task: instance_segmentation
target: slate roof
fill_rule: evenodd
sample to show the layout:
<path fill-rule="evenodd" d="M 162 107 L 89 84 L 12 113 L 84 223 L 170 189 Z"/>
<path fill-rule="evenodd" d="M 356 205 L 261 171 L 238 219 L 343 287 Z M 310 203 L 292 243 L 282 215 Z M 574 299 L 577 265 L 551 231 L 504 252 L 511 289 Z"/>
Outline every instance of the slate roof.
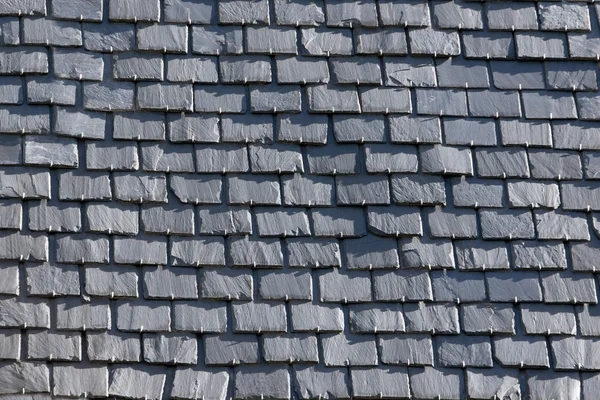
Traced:
<path fill-rule="evenodd" d="M 592 1 L 243 0 L 1 0 L 0 17 L 0 399 L 98 398 L 159 399 L 338 399 L 351 398 L 593 400 L 600 394 L 600 312 L 597 276 L 600 271 L 600 103 L 598 80 L 600 53 L 600 7 Z"/>

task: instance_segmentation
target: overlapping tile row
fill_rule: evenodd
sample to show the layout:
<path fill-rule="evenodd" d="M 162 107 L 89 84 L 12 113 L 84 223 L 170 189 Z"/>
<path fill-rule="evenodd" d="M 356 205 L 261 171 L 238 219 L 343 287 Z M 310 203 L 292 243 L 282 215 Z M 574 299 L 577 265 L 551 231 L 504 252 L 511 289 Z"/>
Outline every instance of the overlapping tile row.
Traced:
<path fill-rule="evenodd" d="M 600 57 L 599 7 L 593 2 L 330 0 L 2 0 L 0 10 L 0 398 L 109 397 L 139 399 L 288 399 L 393 398 L 436 399 L 596 399 L 600 390 L 600 311 L 597 292 L 600 252 L 600 101 L 597 76 Z"/>

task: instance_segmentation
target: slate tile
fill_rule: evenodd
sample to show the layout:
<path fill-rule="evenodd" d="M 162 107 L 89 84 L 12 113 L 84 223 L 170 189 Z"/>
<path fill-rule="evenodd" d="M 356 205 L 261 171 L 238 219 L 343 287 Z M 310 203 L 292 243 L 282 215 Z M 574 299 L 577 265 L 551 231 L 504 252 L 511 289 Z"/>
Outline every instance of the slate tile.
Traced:
<path fill-rule="evenodd" d="M 499 398 L 508 398 L 512 397 L 519 398 L 521 395 L 521 390 L 517 372 L 509 369 L 503 369 L 498 368 L 490 370 L 478 369 L 467 370 L 466 380 L 467 384 L 467 394 L 473 398 L 492 398 L 496 396 Z"/>
<path fill-rule="evenodd" d="M 349 60 L 345 58 L 331 58 L 330 63 L 332 79 L 332 82 L 337 84 L 378 85 L 382 85 L 380 68 L 378 58 L 365 56 L 359 61 Z"/>
<path fill-rule="evenodd" d="M 19 266 L 18 262 L 0 262 L 0 270 L 2 275 L 4 279 L 0 284 L 0 294 L 11 294 L 16 295 L 19 291 Z"/>
<path fill-rule="evenodd" d="M 269 56 L 221 56 L 219 59 L 219 64 L 220 78 L 222 83 L 240 84 L 255 83 L 269 83 L 272 79 L 270 60 Z"/>
<path fill-rule="evenodd" d="M 522 211 L 518 210 L 481 210 L 479 212 L 482 235 L 483 239 L 533 239 L 535 235 L 532 215 L 530 211 L 526 210 Z"/>
<path fill-rule="evenodd" d="M 228 204 L 270 205 L 280 205 L 281 201 L 279 181 L 272 176 L 268 175 L 230 175 L 227 180 L 229 189 L 228 194 Z"/>
<path fill-rule="evenodd" d="M 328 83 L 330 78 L 328 66 L 326 59 L 321 59 L 300 56 L 298 57 L 276 57 L 277 81 L 281 84 L 301 84 L 305 85 L 308 83 Z"/>
<path fill-rule="evenodd" d="M 506 90 L 513 90 L 530 89 L 541 90 L 545 89 L 544 71 L 542 62 L 534 61 L 492 61 L 491 66 L 494 85 L 497 89 Z M 514 7 L 521 7 L 521 5 L 515 5 Z"/>
<path fill-rule="evenodd" d="M 552 147 L 552 131 L 549 123 L 544 121 L 501 120 L 500 123 L 500 129 L 502 144 L 506 146 L 512 145 L 530 147 Z"/>
<path fill-rule="evenodd" d="M 422 369 L 420 368 L 410 372 L 410 383 L 411 393 L 418 398 L 434 398 L 439 395 L 442 398 L 456 400 L 460 398 L 461 394 L 461 388 L 463 385 L 463 375 L 456 370 L 443 368 L 437 368 L 426 366 Z"/>
<path fill-rule="evenodd" d="M 550 309 L 545 305 L 537 304 L 530 304 L 526 305 L 521 305 L 521 317 L 525 333 L 531 335 L 575 335 L 577 330 L 576 325 L 575 314 L 572 306 L 555 306 Z"/>
<path fill-rule="evenodd" d="M 139 362 L 141 353 L 140 338 L 139 334 L 121 333 L 95 332 L 86 332 L 87 346 L 87 352 L 88 356 L 91 361 L 120 362 Z"/>
<path fill-rule="evenodd" d="M 559 393 L 568 393 L 567 399 L 571 400 L 579 397 L 581 388 L 578 374 L 568 374 L 563 373 L 561 377 L 551 376 L 546 371 L 541 371 L 536 373 L 530 372 L 528 375 L 527 385 L 529 390 L 530 396 L 534 399 L 540 399 L 554 396 Z"/>
<path fill-rule="evenodd" d="M 349 399 L 350 397 L 346 376 L 346 370 L 342 368 L 327 368 L 319 366 L 300 366 L 294 368 L 294 383 L 295 392 L 301 399 L 306 400 L 320 397 L 323 399 Z"/>
<path fill-rule="evenodd" d="M 530 150 L 529 154 L 532 176 L 539 179 L 582 179 L 581 162 L 578 152 L 554 152 L 550 153 L 543 150 Z"/>
<path fill-rule="evenodd" d="M 367 27 L 376 27 L 378 23 L 377 9 L 374 1 L 368 1 L 357 3 L 347 3 L 340 0 L 335 0 L 326 3 L 327 26 L 336 27 L 334 26 L 354 27 L 356 25 Z"/>
<path fill-rule="evenodd" d="M 552 127 L 553 131 L 553 137 L 554 147 L 558 149 L 585 150 L 596 150 L 600 149 L 600 131 L 595 129 L 592 122 L 575 122 L 567 121 L 570 123 L 553 123 Z"/>
<path fill-rule="evenodd" d="M 288 263 L 290 267 L 310 268 L 331 267 L 341 267 L 341 260 L 340 247 L 338 241 L 334 239 L 293 238 L 286 239 L 286 247 L 288 258 Z"/>
<path fill-rule="evenodd" d="M 80 330 L 84 331 L 91 330 L 110 330 L 112 325 L 111 320 L 111 316 L 108 299 L 107 301 L 98 300 L 93 303 L 87 303 L 78 298 L 62 298 L 56 300 L 56 329 L 61 330 Z"/>
<path fill-rule="evenodd" d="M 229 235 L 252 234 L 252 228 L 251 215 L 248 208 L 244 207 L 231 207 L 226 205 L 212 206 L 207 205 L 198 209 L 198 233 L 204 235 L 220 235 L 225 236 Z"/>
<path fill-rule="evenodd" d="M 387 28 L 381 29 L 355 29 L 355 40 L 356 54 L 384 55 L 406 55 L 408 51 L 406 39 L 405 31 L 401 29 Z M 381 2 L 380 7 L 381 10 Z"/>
<path fill-rule="evenodd" d="M 32 234 L 30 235 L 19 232 L 13 233 L 0 233 L 0 259 L 5 260 L 11 260 L 44 261 L 48 261 L 49 253 L 48 237 L 44 235 Z"/>
<path fill-rule="evenodd" d="M 577 118 L 577 113 L 574 99 L 572 95 L 552 92 L 523 92 L 523 99 L 526 118 L 539 118 L 552 119 L 556 118 L 563 119 L 573 119 Z"/>
<path fill-rule="evenodd" d="M 197 85 L 194 91 L 195 111 L 202 113 L 220 113 L 224 112 L 229 113 L 245 113 L 247 108 L 246 103 L 246 92 L 244 86 L 228 86 L 224 88 L 220 86 L 207 86 Z"/>
<path fill-rule="evenodd" d="M 83 44 L 85 49 L 89 51 L 107 52 L 120 51 L 127 51 L 135 49 L 135 24 L 120 23 L 102 24 L 82 22 L 83 32 Z"/>
<path fill-rule="evenodd" d="M 92 232 L 104 233 L 122 235 L 134 235 L 138 233 L 138 206 L 125 204 L 116 204 L 90 203 L 86 209 L 86 217 L 88 229 Z"/>
<path fill-rule="evenodd" d="M 431 280 L 428 273 L 424 272 L 407 270 L 399 270 L 391 272 L 375 271 L 373 274 L 373 286 L 375 299 L 379 301 L 412 301 L 433 300 Z"/>
<path fill-rule="evenodd" d="M 55 266 L 48 263 L 43 263 L 39 264 L 33 264 L 26 266 L 27 284 L 27 294 L 31 296 L 47 296 L 51 297 L 69 295 L 79 295 L 79 271 L 77 266 L 69 265 L 65 265 Z"/>
<path fill-rule="evenodd" d="M 486 291 L 483 273 L 479 272 L 448 271 L 444 270 L 443 272 L 439 271 L 434 271 L 431 273 L 432 277 L 434 297 L 435 301 L 442 302 L 449 302 L 456 301 L 457 303 L 464 302 L 474 302 L 486 300 Z"/>
<path fill-rule="evenodd" d="M 96 111 L 134 111 L 134 90 L 135 84 L 130 82 L 105 81 L 101 83 L 83 83 L 83 101 L 84 109 Z"/>
<path fill-rule="evenodd" d="M 383 304 L 374 303 L 368 304 L 353 305 L 349 307 L 349 318 L 350 330 L 354 333 L 371 333 L 394 332 L 404 332 L 405 328 L 401 304 Z"/>
<path fill-rule="evenodd" d="M 586 179 L 597 179 L 600 174 L 600 155 L 595 152 L 585 152 L 583 156 L 584 171 Z"/>
<path fill-rule="evenodd" d="M 535 217 L 536 227 L 538 235 L 538 239 L 577 240 L 590 240 L 587 221 L 584 213 L 565 213 L 557 211 L 548 211 L 546 212 L 536 212 Z"/>
<path fill-rule="evenodd" d="M 315 335 L 301 334 L 297 334 L 293 336 L 263 335 L 263 351 L 266 362 L 292 363 L 307 362 L 318 362 L 318 353 L 317 338 Z"/>
<path fill-rule="evenodd" d="M 597 309 L 594 305 L 586 304 L 581 305 L 576 305 L 575 310 L 577 314 L 577 322 L 579 327 L 579 331 L 582 336 L 597 336 L 599 329 L 600 325 L 598 325 L 598 313 Z"/>
<path fill-rule="evenodd" d="M 379 236 L 421 236 L 423 232 L 422 227 L 420 211 L 415 207 L 393 207 L 373 206 L 368 208 L 368 225 L 369 231 L 374 233 Z"/>
<path fill-rule="evenodd" d="M 220 137 L 219 122 L 219 117 L 215 115 L 187 115 L 183 113 L 179 115 L 173 114 L 167 114 L 167 122 L 169 130 L 169 141 L 177 143 L 213 143 L 218 142 Z"/>
<path fill-rule="evenodd" d="M 53 131 L 58 136 L 65 136 L 90 139 L 104 139 L 106 127 L 106 114 L 93 112 L 81 112 L 64 107 L 56 107 L 54 113 L 54 124 Z"/>
<path fill-rule="evenodd" d="M 580 302 L 587 303 L 597 303 L 597 299 L 594 279 L 592 274 L 578 273 L 575 274 L 571 271 L 549 272 L 541 272 L 542 287 L 544 291 L 545 302 L 550 303 L 576 303 Z"/>
<path fill-rule="evenodd" d="M 246 39 L 247 53 L 252 54 L 290 54 L 297 55 L 296 36 L 296 30 L 292 28 L 278 27 L 246 27 Z"/>
<path fill-rule="evenodd" d="M 332 200 L 334 181 L 334 177 L 321 176 L 323 177 L 315 176 L 308 177 L 296 172 L 295 174 L 282 177 L 283 195 L 285 205 L 302 206 L 328 206 L 332 205 Z"/>
<path fill-rule="evenodd" d="M 432 210 L 428 210 L 427 216 L 430 234 L 429 236 L 433 238 L 477 238 L 477 227 L 476 212 L 473 210 L 462 210 L 458 209 L 450 210 L 444 210 L 441 206 L 437 206 Z"/>
<path fill-rule="evenodd" d="M 273 142 L 273 117 L 270 115 L 233 115 L 221 118 L 222 142 L 257 143 L 269 144 Z"/>
<path fill-rule="evenodd" d="M 76 235 L 62 234 L 56 237 L 56 261 L 59 263 L 68 263 L 85 264 L 86 260 L 89 263 L 108 263 L 109 259 L 109 241 L 108 236 L 100 235 Z"/>
<path fill-rule="evenodd" d="M 195 172 L 193 156 L 193 146 L 186 144 L 163 144 L 145 143 L 141 145 L 142 168 L 144 171 L 163 172 Z"/>
<path fill-rule="evenodd" d="M 469 110 L 472 115 L 478 117 L 521 117 L 521 110 L 519 96 L 519 92 L 474 90 L 469 90 L 468 94 Z"/>
<path fill-rule="evenodd" d="M 0 202 L 0 227 L 3 229 L 12 229 L 21 230 L 22 226 L 22 216 L 23 212 L 22 207 L 22 203 L 17 200 L 6 200 Z"/>
<path fill-rule="evenodd" d="M 526 271 L 519 272 L 518 276 L 504 271 L 500 272 L 486 272 L 486 280 L 490 301 L 495 302 L 542 302 L 542 294 L 538 272 Z"/>
<path fill-rule="evenodd" d="M 148 267 L 144 268 L 143 278 L 144 292 L 144 297 L 152 299 L 156 298 L 161 299 L 194 299 L 198 298 L 198 294 L 196 280 L 196 271 L 188 268 L 164 268 L 160 266 L 158 267 Z"/>
<path fill-rule="evenodd" d="M 69 332 L 35 331 L 29 331 L 27 335 L 27 351 L 29 360 L 81 361 L 81 333 Z"/>
<path fill-rule="evenodd" d="M 179 266 L 225 266 L 225 260 L 224 239 L 216 237 L 203 237 L 191 239 L 185 238 L 175 238 L 171 239 L 171 264 Z"/>
<path fill-rule="evenodd" d="M 0 61 L 2 61 L 0 68 L 0 73 L 9 75 L 36 74 L 48 74 L 48 60 L 47 51 L 42 47 L 30 47 L 30 50 L 24 50 L 20 48 L 3 48 L 2 56 L 0 54 Z"/>
<path fill-rule="evenodd" d="M 433 21 L 435 26 L 441 28 L 465 29 L 469 30 L 472 29 L 479 30 L 483 29 L 483 25 L 482 16 L 483 8 L 481 4 L 476 3 L 449 1 L 437 1 L 433 3 Z"/>
<path fill-rule="evenodd" d="M 214 2 L 210 0 L 204 0 L 200 2 L 195 2 L 188 0 L 166 0 L 164 7 L 164 14 L 165 22 L 185 23 L 190 24 L 210 24 L 213 22 L 212 15 L 213 14 Z"/>
<path fill-rule="evenodd" d="M 357 239 L 347 239 L 345 242 L 348 247 L 346 251 L 346 265 L 348 269 L 358 269 L 399 268 L 399 262 L 397 248 L 397 241 L 393 239 L 382 239 L 372 235 Z"/>
<path fill-rule="evenodd" d="M 74 47 L 82 45 L 82 36 L 80 24 L 73 22 L 51 20 L 44 18 L 24 18 L 22 22 L 23 28 L 23 43 L 27 44 L 63 47 Z"/>
<path fill-rule="evenodd" d="M 13 45 L 19 45 L 20 41 L 20 27 L 19 20 L 14 17 L 2 17 L 0 20 L 0 44 L 8 46 Z"/>
<path fill-rule="evenodd" d="M 9 15 L 46 15 L 46 2 L 38 0 L 28 1 L 18 1 L 11 1 L 4 3 L 0 9 L 0 14 Z"/>
<path fill-rule="evenodd" d="M 47 300 L 34 300 L 20 301 L 15 297 L 3 297 L 0 301 L 0 311 L 3 317 L 0 323 L 0 327 L 31 328 L 41 328 L 50 329 L 50 307 Z"/>
<path fill-rule="evenodd" d="M 538 30 L 538 22 L 536 10 L 533 4 L 516 2 L 518 1 L 513 2 L 491 3 L 487 5 L 487 16 L 488 26 L 490 30 Z"/>
<path fill-rule="evenodd" d="M 494 352 L 496 361 L 503 367 L 538 368 L 549 368 L 549 360 L 548 351 L 545 338 L 525 337 L 505 337 L 494 339 Z"/>
<path fill-rule="evenodd" d="M 224 0 L 219 2 L 218 14 L 219 16 L 219 23 L 224 24 L 239 24 L 244 25 L 248 24 L 253 25 L 268 25 L 270 22 L 269 2 L 265 0 L 254 1 L 244 0 Z"/>
<path fill-rule="evenodd" d="M 21 345 L 21 332 L 18 330 L 4 330 L 0 332 L 0 358 L 4 360 L 16 360 L 20 359 Z"/>
<path fill-rule="evenodd" d="M 33 136 L 26 136 L 24 143 L 24 164 L 28 165 L 56 167 L 77 168 L 79 164 L 79 160 L 76 140 L 55 137 Z"/>
<path fill-rule="evenodd" d="M 335 87 L 330 85 L 307 86 L 308 111 L 316 113 L 335 113 L 337 109 L 337 113 L 361 113 L 358 91 L 354 88 L 340 87 Z"/>
<path fill-rule="evenodd" d="M 389 365 L 404 365 L 408 366 L 415 365 L 433 365 L 433 353 L 431 337 L 429 335 L 413 334 L 404 334 L 402 335 L 380 335 L 378 338 L 378 346 L 381 356 L 381 363 Z"/>
<path fill-rule="evenodd" d="M 389 124 L 390 136 L 392 143 L 421 143 L 428 144 L 441 143 L 441 128 L 440 119 L 436 117 L 408 116 L 388 117 Z"/>
<path fill-rule="evenodd" d="M 149 113 L 138 112 L 134 113 L 119 113 L 114 115 L 113 137 L 114 139 L 154 141 L 165 139 L 165 125 L 164 116 Z"/>
<path fill-rule="evenodd" d="M 177 368 L 175 373 L 171 395 L 177 398 L 186 399 L 193 399 L 199 396 L 208 398 L 210 396 L 220 399 L 226 397 L 229 384 L 229 374 L 227 371 L 197 370 L 194 368 Z"/>
<path fill-rule="evenodd" d="M 124 237 L 115 237 L 113 242 L 114 262 L 121 264 L 156 264 L 163 265 L 167 264 L 167 242 L 166 238 L 155 238 L 144 236 L 138 236 L 134 238 Z"/>
<path fill-rule="evenodd" d="M 8 77 L 0 77 L 0 85 L 2 83 L 3 91 L 0 95 L 0 104 L 7 104 L 18 105 L 23 104 L 23 86 L 22 79 L 19 77 L 6 76 Z"/>
<path fill-rule="evenodd" d="M 144 361 L 151 364 L 197 364 L 197 344 L 196 337 L 186 335 L 174 334 L 144 334 L 143 339 Z"/>
<path fill-rule="evenodd" d="M 478 176 L 486 178 L 530 178 L 530 172 L 527 157 L 527 152 L 520 149 L 485 148 L 478 149 L 475 155 L 477 164 Z"/>
<path fill-rule="evenodd" d="M 338 268 L 319 274 L 319 285 L 321 298 L 321 302 L 338 303 L 351 303 L 370 302 L 372 298 L 371 281 L 369 271 L 343 271 Z"/>
<path fill-rule="evenodd" d="M 31 78 L 27 80 L 27 102 L 30 104 L 70 105 L 71 106 L 75 105 L 76 99 L 76 94 L 78 90 L 78 84 L 65 81 L 60 81 L 52 80 L 48 77 L 42 78 Z"/>
<path fill-rule="evenodd" d="M 554 4 L 546 2 L 540 4 L 539 10 L 540 22 L 540 30 L 544 31 L 548 30 L 551 31 L 558 30 L 562 31 L 577 30 L 582 30 L 587 31 L 591 30 L 588 8 L 581 4 Z"/>
<path fill-rule="evenodd" d="M 430 27 L 426 27 L 424 28 L 409 28 L 408 31 L 411 54 L 416 55 L 433 55 L 434 57 L 441 56 L 455 56 L 460 54 L 460 43 L 458 33 L 445 30 L 437 30 Z"/>
<path fill-rule="evenodd" d="M 464 55 L 467 58 L 492 59 L 506 60 L 515 58 L 515 41 L 511 32 L 477 32 L 466 32 L 462 34 L 463 41 Z"/>
<path fill-rule="evenodd" d="M 325 144 L 327 140 L 328 117 L 324 115 L 309 115 L 308 114 L 282 114 L 277 117 L 277 137 L 278 141 L 283 142 L 314 144 Z"/>
<path fill-rule="evenodd" d="M 309 225 L 309 217 L 303 209 L 294 209 L 290 208 L 284 209 L 262 208 L 256 208 L 255 212 L 259 237 L 276 237 L 299 236 L 310 236 L 311 232 Z"/>
<path fill-rule="evenodd" d="M 367 369 L 351 369 L 351 377 L 353 392 L 356 397 L 373 397 L 378 396 L 381 398 L 394 398 L 409 397 L 410 390 L 409 387 L 409 377 L 406 368 L 396 367 L 385 367 L 387 368 Z"/>
<path fill-rule="evenodd" d="M 325 304 L 305 302 L 293 303 L 290 306 L 290 317 L 292 330 L 295 332 L 305 332 L 309 331 L 318 332 L 339 332 L 344 330 L 344 315 L 341 308 L 333 304 Z"/>
<path fill-rule="evenodd" d="M 493 367 L 492 354 L 492 347 L 489 338 L 474 338 L 466 336 L 452 336 L 446 337 L 442 336 L 438 336 L 438 355 L 441 366 L 448 367 L 463 367 L 467 366 L 474 367 Z"/>
<path fill-rule="evenodd" d="M 216 58 L 212 57 L 205 57 L 183 58 L 176 56 L 169 56 L 167 59 L 167 73 L 166 77 L 169 82 L 204 83 L 217 83 L 218 79 L 217 64 Z"/>
<path fill-rule="evenodd" d="M 586 63 L 578 60 L 576 68 L 573 62 L 556 62 L 548 61 L 545 64 L 548 89 L 553 90 L 586 91 L 594 91 L 598 89 L 596 78 L 596 73 L 597 67 L 592 63 Z"/>
<path fill-rule="evenodd" d="M 262 298 L 266 300 L 312 300 L 312 280 L 310 272 L 291 271 L 289 272 L 273 272 L 269 271 L 267 272 L 259 271 L 259 292 Z"/>
<path fill-rule="evenodd" d="M 149 173 L 141 174 L 120 172 L 122 173 L 113 173 L 115 192 L 115 198 L 121 201 L 127 202 L 150 203 L 163 203 L 167 202 L 167 197 L 166 178 L 164 174 L 156 173 L 153 174 Z"/>
<path fill-rule="evenodd" d="M 591 183 L 584 184 L 577 182 L 578 183 L 561 183 L 562 205 L 563 210 L 573 210 L 586 211 L 595 210 L 599 207 L 597 198 L 598 190 L 598 186 Z"/>
<path fill-rule="evenodd" d="M 584 272 L 595 272 L 596 268 L 595 262 L 598 252 L 598 248 L 596 243 L 581 242 L 579 243 L 571 243 L 569 247 L 571 251 L 571 260 L 573 271 Z M 562 268 L 566 270 L 566 265 Z"/>
<path fill-rule="evenodd" d="M 117 327 L 120 331 L 129 332 L 160 332 L 169 331 L 171 322 L 170 311 L 171 303 L 167 301 L 146 301 L 141 298 L 136 300 L 121 300 L 117 301 Z"/>
<path fill-rule="evenodd" d="M 233 238 L 229 240 L 229 251 L 227 261 L 229 265 L 243 267 L 258 267 L 262 268 L 279 267 L 283 267 L 283 256 L 281 246 L 279 239 L 273 239 L 267 238 L 261 239 L 257 239 L 246 237 L 240 238 Z"/>
<path fill-rule="evenodd" d="M 193 90 L 192 85 L 182 84 L 141 83 L 137 86 L 137 106 L 141 109 L 156 111 L 193 111 Z"/>
<path fill-rule="evenodd" d="M 593 339 L 583 338 L 565 337 L 552 340 L 552 346 L 553 358 L 557 361 L 556 369 L 565 370 L 592 369 L 597 369 L 598 367 L 595 355 L 598 351 L 598 341 Z"/>
<path fill-rule="evenodd" d="M 132 52 L 115 53 L 112 58 L 113 72 L 113 79 L 118 80 L 138 81 L 139 80 L 161 81 L 165 78 L 163 72 L 164 66 L 164 62 L 163 57 L 153 54 L 147 54 Z"/>
<path fill-rule="evenodd" d="M 133 171 L 139 169 L 139 162 L 137 146 L 130 142 L 130 144 L 107 141 L 105 142 L 90 142 L 86 143 L 86 168 L 92 170 L 111 170 Z"/>
<path fill-rule="evenodd" d="M 93 0 L 86 2 L 82 2 L 73 4 L 65 0 L 52 0 L 52 16 L 58 19 L 85 21 L 102 21 L 103 3 L 99 0 Z"/>
<path fill-rule="evenodd" d="M 418 1 L 406 3 L 399 3 L 389 0 L 384 0 L 379 3 L 380 17 L 383 26 L 418 26 L 430 26 L 430 17 L 429 8 L 426 1 Z"/>
<path fill-rule="evenodd" d="M 131 21 L 135 22 L 142 21 L 159 21 L 160 9 L 159 4 L 158 4 L 152 0 L 128 0 L 119 2 L 115 1 L 111 1 L 109 7 L 109 19 L 112 21 Z"/>
<path fill-rule="evenodd" d="M 464 177 L 451 179 L 452 187 L 453 205 L 457 207 L 484 208 L 490 207 L 494 208 L 503 206 L 504 190 L 504 186 L 501 181 L 489 180 L 484 180 L 476 178 L 468 178 Z"/>
<path fill-rule="evenodd" d="M 515 38 L 518 57 L 528 59 L 563 59 L 567 57 L 566 46 L 566 34 L 557 32 L 532 32 L 530 33 L 519 33 L 515 34 Z"/>
<path fill-rule="evenodd" d="M 243 32 L 241 28 L 232 26 L 200 26 L 194 25 L 191 27 L 192 39 L 192 53 L 197 54 L 211 55 L 230 54 L 239 54 L 243 53 Z M 195 7 L 204 5 L 202 4 L 185 2 Z M 208 18 L 203 13 L 197 16 L 200 18 Z"/>
<path fill-rule="evenodd" d="M 437 86 L 437 77 L 433 58 L 421 57 L 384 57 L 385 82 L 386 86 L 415 87 L 433 87 Z"/>
<path fill-rule="evenodd" d="M 304 172 L 301 148 L 296 145 L 274 144 L 268 145 L 253 145 L 249 146 L 248 150 L 251 168 L 253 173 L 287 173 Z"/>
<path fill-rule="evenodd" d="M 305 55 L 316 56 L 345 55 L 353 55 L 352 30 L 344 28 L 323 29 L 325 28 L 305 28 L 301 30 L 301 39 L 300 46 L 301 54 Z"/>
<path fill-rule="evenodd" d="M 333 118 L 333 132 L 337 143 L 360 142 L 360 143 L 369 142 L 385 142 L 385 119 L 381 116 L 364 116 L 360 117 L 340 115 L 335 115 Z"/>
<path fill-rule="evenodd" d="M 142 229 L 145 233 L 149 233 L 183 235 L 194 235 L 194 210 L 192 206 L 181 206 L 177 207 L 163 206 L 147 206 L 142 207 L 141 214 Z"/>
<path fill-rule="evenodd" d="M 57 48 L 55 48 L 52 54 L 52 58 L 54 62 L 54 75 L 58 78 L 97 81 L 102 81 L 104 74 L 104 62 L 99 55 Z"/>
<path fill-rule="evenodd" d="M 460 147 L 455 147 L 438 144 L 437 145 L 425 146 L 420 147 L 421 164 L 421 168 L 424 173 L 450 175 L 473 175 L 473 163 L 471 149 Z"/>
<path fill-rule="evenodd" d="M 158 51 L 165 53 L 174 53 L 185 54 L 188 50 L 188 30 L 186 26 L 170 25 L 162 25 L 155 24 L 151 25 L 143 25 L 137 28 L 137 47 L 139 50 Z"/>
<path fill-rule="evenodd" d="M 328 367 L 357 366 L 373 366 L 377 364 L 377 350 L 374 335 L 359 335 L 347 333 L 345 334 L 324 334 L 322 338 L 324 365 Z"/>
<path fill-rule="evenodd" d="M 222 181 L 220 176 L 213 175 L 197 176 L 189 174 L 182 174 L 180 175 L 171 175 L 170 182 L 170 188 L 178 199 L 183 203 L 201 204 L 219 204 L 221 201 L 221 195 Z"/>
<path fill-rule="evenodd" d="M 106 366 L 93 367 L 74 364 L 72 365 L 58 365 L 53 367 L 53 377 L 54 381 L 53 392 L 54 395 L 74 396 L 108 396 L 108 383 L 109 373 Z"/>
<path fill-rule="evenodd" d="M 455 306 L 447 303 L 426 303 L 421 301 L 417 303 L 408 303 L 404 305 L 405 317 L 407 332 L 416 333 L 449 334 L 458 334 L 460 330 L 458 310 Z"/>
<path fill-rule="evenodd" d="M 22 138 L 18 135 L 3 135 L 3 141 L 0 145 L 0 165 L 18 165 L 22 164 L 23 160 L 22 143 Z"/>
<path fill-rule="evenodd" d="M 512 305 L 496 303 L 476 303 L 474 304 L 466 304 L 461 306 L 462 316 L 462 328 L 466 333 L 475 334 L 501 334 L 515 335 L 515 313 Z"/>
<path fill-rule="evenodd" d="M 512 264 L 515 269 L 567 269 L 566 251 L 563 243 L 551 242 L 523 241 L 512 242 Z"/>
<path fill-rule="evenodd" d="M 25 393 L 50 393 L 50 385 L 49 370 L 46 363 L 36 362 L 17 362 L 13 363 L 4 363 L 0 364 L 0 385 L 2 394 L 11 394 L 22 393 L 24 388 Z"/>
<path fill-rule="evenodd" d="M 109 388 L 109 395 L 114 396 L 130 398 L 140 398 L 145 397 L 149 400 L 159 400 L 162 396 L 167 374 L 161 373 L 165 371 L 161 368 L 153 369 L 147 368 L 141 369 L 128 366 L 121 366 L 113 369 L 112 373 L 112 377 Z"/>
<path fill-rule="evenodd" d="M 390 199 L 389 182 L 387 176 L 341 176 L 336 178 L 336 183 L 337 203 L 340 205 L 363 205 L 390 204 Z"/>
<path fill-rule="evenodd" d="M 283 87 L 261 86 L 255 86 L 250 91 L 250 110 L 254 113 L 296 113 L 301 112 L 301 93 L 298 86 Z"/>
<path fill-rule="evenodd" d="M 462 88 L 489 88 L 489 81 L 486 63 L 482 61 L 467 60 L 459 58 L 448 58 L 448 59 L 438 62 L 436 67 L 436 71 L 438 75 L 439 82 L 439 86 L 445 87 Z"/>
<path fill-rule="evenodd" d="M 454 268 L 455 264 L 453 254 L 453 249 L 452 242 L 448 240 L 434 240 L 423 238 L 414 237 L 400 239 L 399 245 L 400 247 L 400 263 L 403 268 L 437 268 Z"/>
<path fill-rule="evenodd" d="M 362 112 L 367 113 L 378 113 L 382 114 L 397 113 L 408 113 L 412 111 L 410 93 L 407 89 L 384 88 L 375 88 L 362 90 L 359 92 Z"/>
<path fill-rule="evenodd" d="M 200 274 L 201 280 L 200 290 L 202 298 L 233 300 L 253 300 L 253 278 L 251 274 L 242 270 L 230 269 L 225 270 L 202 270 Z"/>
<path fill-rule="evenodd" d="M 287 329 L 286 324 L 287 318 L 285 306 L 281 304 L 255 302 L 253 303 L 243 303 L 239 304 L 235 303 L 232 304 L 233 322 L 233 332 L 286 332 Z"/>
<path fill-rule="evenodd" d="M 456 255 L 457 265 L 461 270 L 501 270 L 509 268 L 509 263 L 506 246 L 502 242 L 486 241 L 462 240 L 453 242 Z"/>
<path fill-rule="evenodd" d="M 227 316 L 226 303 L 215 301 L 201 301 L 196 300 L 187 302 L 177 301 L 173 303 L 173 328 L 177 331 L 183 331 L 203 333 L 206 332 L 225 332 L 227 327 Z"/>
<path fill-rule="evenodd" d="M 593 398 L 595 391 L 596 393 L 598 382 L 598 373 L 581 373 L 582 380 L 582 391 L 584 399 L 589 399 Z"/>
<path fill-rule="evenodd" d="M 466 91 L 462 90 L 428 89 L 417 89 L 416 92 L 417 96 L 416 101 L 416 105 L 417 113 L 421 115 L 460 116 L 466 117 L 468 113 L 467 108 L 467 100 Z"/>
<path fill-rule="evenodd" d="M 242 366 L 235 369 L 235 399 L 252 399 L 261 396 L 272 399 L 286 399 L 290 398 L 290 376 L 287 370 L 271 366 L 249 367 Z"/>
<path fill-rule="evenodd" d="M 355 174 L 358 173 L 358 160 L 359 150 L 357 145 L 353 144 L 343 144 L 333 147 L 315 146 L 307 147 L 306 151 L 309 169 L 310 174 L 319 175 Z"/>
<path fill-rule="evenodd" d="M 47 134 L 50 130 L 49 107 L 41 106 L 31 106 L 30 105 L 17 107 L 13 106 L 4 106 L 0 112 L 0 133 L 13 133 L 17 134 L 34 133 Z"/>
<path fill-rule="evenodd" d="M 319 0 L 310 0 L 306 1 L 300 0 L 293 1 L 283 0 L 275 0 L 274 5 L 275 19 L 276 25 L 309 26 L 317 26 L 325 22 L 325 16 L 323 10 L 323 2 Z"/>
<path fill-rule="evenodd" d="M 138 297 L 138 276 L 137 271 L 134 267 L 114 266 L 102 266 L 94 267 L 86 266 L 85 271 L 85 292 L 90 295 L 94 296 L 109 297 Z"/>

